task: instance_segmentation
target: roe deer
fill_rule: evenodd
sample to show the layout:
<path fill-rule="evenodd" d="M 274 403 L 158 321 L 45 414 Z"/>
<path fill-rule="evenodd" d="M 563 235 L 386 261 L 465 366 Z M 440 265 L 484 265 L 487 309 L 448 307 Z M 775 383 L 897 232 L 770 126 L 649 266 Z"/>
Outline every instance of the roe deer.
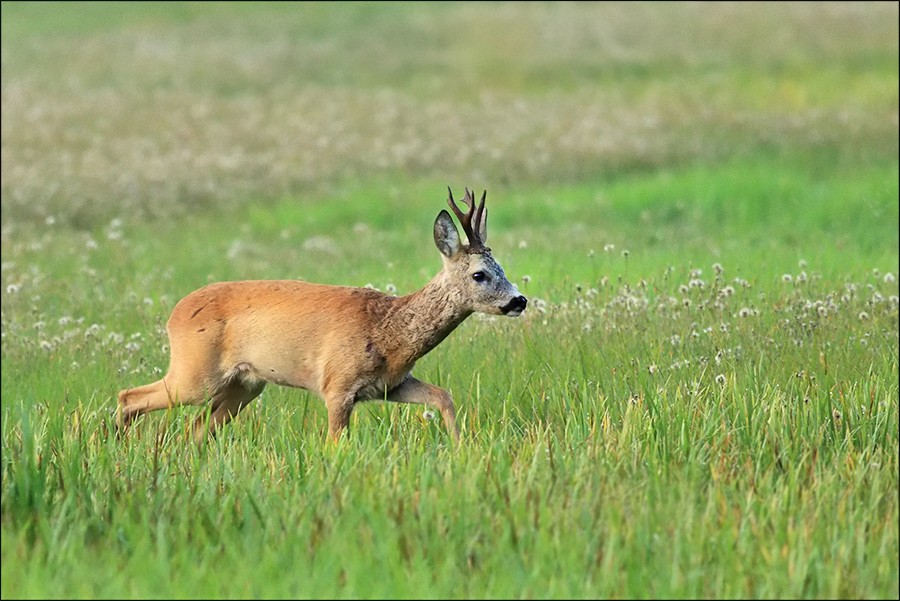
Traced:
<path fill-rule="evenodd" d="M 519 316 L 528 302 L 509 281 L 485 244 L 487 215 L 484 192 L 477 208 L 473 194 L 466 188 L 464 214 L 449 194 L 448 202 L 469 240 L 465 246 L 448 211 L 438 213 L 433 229 L 435 243 L 442 256 L 443 268 L 422 290 L 397 298 L 372 289 L 312 284 L 293 280 L 218 282 L 192 292 L 177 303 L 167 324 L 171 355 L 168 373 L 157 382 L 119 392 L 117 424 L 122 431 L 134 418 L 148 412 L 177 405 L 200 405 L 211 399 L 211 412 L 198 418 L 193 429 L 199 440 L 228 422 L 271 383 L 307 389 L 320 395 L 326 403 L 330 436 L 335 440 L 348 424 L 355 402 L 371 400 L 426 404 L 438 409 L 451 436 L 459 440 L 454 404 L 447 391 L 414 378 L 411 373 L 416 361 L 434 348 L 473 312 Z"/>

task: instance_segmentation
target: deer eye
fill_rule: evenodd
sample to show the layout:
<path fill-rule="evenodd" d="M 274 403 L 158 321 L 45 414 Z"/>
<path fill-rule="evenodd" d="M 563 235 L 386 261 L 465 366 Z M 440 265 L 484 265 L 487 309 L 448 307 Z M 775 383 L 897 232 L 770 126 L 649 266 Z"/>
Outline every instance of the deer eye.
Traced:
<path fill-rule="evenodd" d="M 487 277 L 485 273 L 481 271 L 478 271 L 472 274 L 472 276 L 473 280 L 477 282 L 481 282 L 487 279 L 485 278 Z"/>

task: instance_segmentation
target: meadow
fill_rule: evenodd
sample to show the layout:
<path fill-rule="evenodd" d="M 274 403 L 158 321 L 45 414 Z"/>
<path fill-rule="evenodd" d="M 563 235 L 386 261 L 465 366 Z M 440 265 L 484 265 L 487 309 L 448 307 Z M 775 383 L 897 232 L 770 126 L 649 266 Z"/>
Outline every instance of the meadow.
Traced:
<path fill-rule="evenodd" d="M 898 598 L 898 514 L 898 301 L 900 192 L 898 172 L 898 9 L 897 3 L 669 4 L 515 3 L 64 3 L 2 3 L 2 237 L 2 371 L 1 597 L 730 598 Z M 518 320 L 474 315 L 417 365 L 414 375 L 453 392 L 464 440 L 458 446 L 424 408 L 367 402 L 355 410 L 348 437 L 331 445 L 323 403 L 305 391 L 272 386 L 211 442 L 198 446 L 187 433 L 200 409 L 185 407 L 150 414 L 117 439 L 112 415 L 118 390 L 158 379 L 169 361 L 164 322 L 180 297 L 211 281 L 288 277 L 409 294 L 441 268 L 431 225 L 446 201 L 446 185 L 488 190 L 490 246 L 509 277 L 531 301 Z"/>

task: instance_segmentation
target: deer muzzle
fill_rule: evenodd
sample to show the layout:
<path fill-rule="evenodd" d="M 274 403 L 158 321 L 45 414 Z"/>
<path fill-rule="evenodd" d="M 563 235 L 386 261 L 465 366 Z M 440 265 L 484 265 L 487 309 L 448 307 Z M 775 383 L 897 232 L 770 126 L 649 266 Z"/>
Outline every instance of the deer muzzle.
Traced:
<path fill-rule="evenodd" d="M 501 308 L 502 314 L 513 317 L 520 315 L 525 309 L 527 305 L 527 298 L 521 295 L 515 297 L 508 303 Z"/>

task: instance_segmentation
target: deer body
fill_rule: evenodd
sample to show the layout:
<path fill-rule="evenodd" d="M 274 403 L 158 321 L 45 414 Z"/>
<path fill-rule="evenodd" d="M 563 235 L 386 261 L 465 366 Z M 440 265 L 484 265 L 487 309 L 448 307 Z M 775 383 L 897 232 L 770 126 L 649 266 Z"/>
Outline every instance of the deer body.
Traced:
<path fill-rule="evenodd" d="M 322 285 L 290 280 L 242 281 L 211 284 L 186 296 L 176 305 L 167 325 L 171 351 L 170 369 L 164 378 L 154 383 L 119 392 L 119 424 L 125 426 L 142 413 L 179 404 L 201 404 L 211 398 L 212 412 L 199 418 L 194 428 L 199 437 L 225 424 L 262 392 L 267 383 L 303 388 L 315 392 L 325 400 L 331 437 L 337 437 L 347 425 L 355 402 L 374 400 L 427 404 L 438 408 L 450 433 L 458 439 L 454 405 L 447 391 L 415 379 L 411 373 L 416 361 L 435 347 L 475 310 L 518 316 L 527 304 L 483 245 L 485 223 L 481 222 L 481 237 L 470 226 L 475 202 L 467 191 L 468 216 L 461 213 L 449 199 L 471 242 L 463 247 L 449 215 L 443 210 L 435 223 L 435 241 L 444 258 L 444 268 L 424 288 L 403 297 L 390 296 L 372 289 Z"/>

